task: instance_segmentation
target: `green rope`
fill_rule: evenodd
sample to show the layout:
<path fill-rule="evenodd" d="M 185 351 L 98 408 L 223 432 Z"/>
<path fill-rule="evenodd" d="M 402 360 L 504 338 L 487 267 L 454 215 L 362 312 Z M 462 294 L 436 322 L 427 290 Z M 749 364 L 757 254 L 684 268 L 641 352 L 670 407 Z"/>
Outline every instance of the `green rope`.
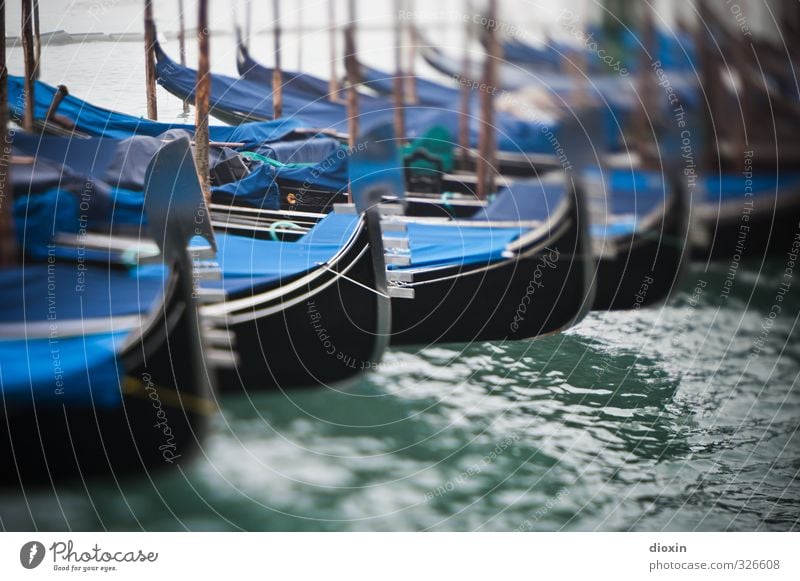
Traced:
<path fill-rule="evenodd" d="M 276 231 L 278 228 L 301 229 L 303 228 L 295 223 L 290 221 L 284 220 L 274 222 L 270 225 L 269 230 L 270 236 L 273 241 L 278 241 L 279 239 Z"/>
<path fill-rule="evenodd" d="M 248 159 L 258 161 L 269 165 L 273 167 L 282 168 L 293 168 L 308 167 L 318 165 L 315 163 L 283 163 L 273 159 L 257 153 L 249 151 L 243 151 L 239 154 Z"/>

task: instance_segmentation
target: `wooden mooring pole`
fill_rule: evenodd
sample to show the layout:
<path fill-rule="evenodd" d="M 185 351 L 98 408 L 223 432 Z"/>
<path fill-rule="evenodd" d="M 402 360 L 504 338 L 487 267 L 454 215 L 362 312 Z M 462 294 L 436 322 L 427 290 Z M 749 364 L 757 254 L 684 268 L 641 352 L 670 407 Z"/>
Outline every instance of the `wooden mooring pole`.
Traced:
<path fill-rule="evenodd" d="M 155 26 L 153 18 L 152 0 L 145 0 L 144 23 L 145 59 L 146 88 L 147 110 L 148 119 L 154 120 L 158 119 L 156 90 L 155 47 Z"/>
<path fill-rule="evenodd" d="M 198 64 L 195 97 L 195 161 L 200 182 L 206 202 L 210 204 L 211 198 L 209 171 L 209 100 L 211 84 L 209 54 L 208 0 L 198 0 L 198 22 L 197 26 L 198 44 Z"/>

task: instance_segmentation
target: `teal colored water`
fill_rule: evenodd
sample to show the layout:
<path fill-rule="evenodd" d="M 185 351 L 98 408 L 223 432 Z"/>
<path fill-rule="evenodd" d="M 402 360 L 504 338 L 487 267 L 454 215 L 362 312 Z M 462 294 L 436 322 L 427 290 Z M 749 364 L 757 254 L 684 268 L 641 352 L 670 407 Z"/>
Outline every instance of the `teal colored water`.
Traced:
<path fill-rule="evenodd" d="M 786 256 L 766 261 L 740 265 L 729 298 L 722 293 L 730 264 L 694 265 L 667 306 L 627 313 L 593 314 L 568 333 L 532 342 L 455 345 L 388 352 L 381 369 L 340 390 L 315 389 L 226 400 L 201 454 L 186 472 L 144 480 L 81 484 L 17 495 L 0 492 L 0 529 L 163 530 L 797 530 L 800 517 L 800 417 L 798 315 L 800 311 L 800 276 L 797 272 L 774 320 L 770 319 L 786 264 Z M 131 114 L 145 113 L 140 44 L 93 43 L 45 48 L 41 78 L 51 83 L 67 82 L 74 94 Z M 222 37 L 212 40 L 215 70 L 234 72 L 232 38 Z M 162 119 L 178 118 L 182 104 L 161 91 L 159 104 Z M 11 73 L 20 73 L 18 49 L 12 49 Z M 320 58 L 308 65 L 324 75 L 328 65 Z M 174 40 L 166 48 L 176 54 Z"/>
<path fill-rule="evenodd" d="M 800 516 L 799 351 L 796 328 L 800 304 L 800 288 L 793 286 L 768 332 L 763 331 L 785 266 L 779 259 L 764 265 L 742 265 L 729 299 L 720 298 L 728 266 L 692 267 L 682 288 L 667 306 L 638 312 L 594 314 L 569 333 L 536 341 L 505 344 L 485 343 L 390 351 L 381 369 L 344 390 L 316 389 L 227 400 L 200 457 L 184 474 L 29 493 L 26 497 L 0 496 L 3 529 L 304 530 L 796 530 Z"/>

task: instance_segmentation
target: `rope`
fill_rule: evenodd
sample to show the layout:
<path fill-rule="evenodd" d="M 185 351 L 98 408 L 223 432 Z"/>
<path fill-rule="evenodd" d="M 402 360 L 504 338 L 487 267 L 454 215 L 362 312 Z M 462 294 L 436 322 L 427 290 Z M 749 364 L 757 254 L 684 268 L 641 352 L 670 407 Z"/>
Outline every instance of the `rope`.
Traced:
<path fill-rule="evenodd" d="M 298 168 L 309 167 L 317 165 L 316 163 L 283 163 L 276 160 L 254 152 L 248 151 L 241 151 L 240 154 L 245 158 L 261 162 L 276 168 Z"/>
<path fill-rule="evenodd" d="M 194 413 L 205 415 L 210 415 L 217 411 L 217 405 L 211 400 L 184 393 L 179 394 L 173 390 L 152 386 L 147 388 L 153 391 L 157 394 L 159 401 L 173 408 L 180 409 L 185 409 Z M 138 397 L 144 399 L 153 399 L 145 392 L 147 391 L 143 382 L 136 378 L 126 375 L 122 384 L 122 391 L 125 395 Z"/>
<path fill-rule="evenodd" d="M 326 264 L 321 264 L 322 267 L 334 274 L 354 284 L 379 296 L 386 298 L 390 298 L 388 294 L 383 293 L 349 277 L 335 270 Z"/>
<path fill-rule="evenodd" d="M 276 230 L 279 228 L 300 229 L 302 230 L 303 228 L 297 224 L 291 221 L 285 220 L 280 220 L 272 223 L 269 227 L 269 232 L 270 236 L 273 241 L 279 241 L 279 239 Z"/>

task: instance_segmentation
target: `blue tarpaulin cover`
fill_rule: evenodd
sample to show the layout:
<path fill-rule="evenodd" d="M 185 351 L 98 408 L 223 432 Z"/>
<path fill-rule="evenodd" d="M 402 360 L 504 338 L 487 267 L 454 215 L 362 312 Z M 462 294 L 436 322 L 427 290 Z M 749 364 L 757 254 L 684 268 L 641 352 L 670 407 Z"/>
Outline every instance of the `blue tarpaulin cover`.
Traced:
<path fill-rule="evenodd" d="M 222 281 L 203 281 L 203 286 L 222 288 L 229 294 L 236 294 L 247 291 L 282 280 L 287 280 L 308 272 L 331 260 L 350 238 L 358 225 L 359 217 L 355 214 L 341 214 L 331 213 L 326 216 L 311 230 L 298 240 L 293 242 L 287 242 L 259 239 L 227 234 L 217 234 L 218 258 L 223 274 Z"/>
<path fill-rule="evenodd" d="M 0 394 L 7 412 L 13 413 L 14 405 L 30 402 L 32 394 L 37 405 L 76 405 L 104 407 L 111 407 L 121 403 L 120 374 L 124 372 L 117 358 L 117 349 L 124 340 L 126 333 L 101 334 L 53 339 L 46 338 L 6 340 L 0 338 Z"/>
<path fill-rule="evenodd" d="M 557 72 L 561 69 L 565 58 L 574 58 L 575 47 L 552 39 L 540 46 L 534 46 L 519 39 L 509 37 L 502 42 L 502 53 L 505 60 L 527 68 Z M 655 31 L 653 55 L 647 58 L 649 62 L 659 61 L 664 70 L 695 70 L 697 61 L 694 40 L 688 32 L 659 29 Z M 589 73 L 621 72 L 623 68 L 628 71 L 636 71 L 641 63 L 640 55 L 644 48 L 644 40 L 640 32 L 622 27 L 619 29 L 622 61 L 618 61 L 607 53 L 596 54 L 585 50 L 584 60 Z M 607 44 L 611 41 L 600 27 L 589 26 L 584 34 L 587 41 Z"/>
<path fill-rule="evenodd" d="M 533 180 L 521 180 L 499 190 L 494 200 L 476 214 L 472 219 L 445 224 L 409 223 L 407 229 L 412 264 L 404 267 L 392 267 L 400 270 L 434 266 L 462 266 L 486 264 L 502 260 L 507 245 L 529 229 L 528 225 L 512 226 L 513 222 L 526 221 L 543 224 L 564 200 L 566 193 L 564 184 L 546 184 Z M 388 236 L 399 236 L 402 234 L 386 232 Z"/>
<path fill-rule="evenodd" d="M 494 200 L 484 209 L 477 212 L 473 219 L 478 220 L 506 221 L 535 220 L 544 222 L 550 217 L 565 197 L 565 183 L 544 183 L 537 180 L 523 180 L 519 179 L 499 188 Z"/>
<path fill-rule="evenodd" d="M 78 323 L 78 331 L 92 319 L 112 319 L 149 312 L 161 300 L 167 273 L 163 266 L 154 265 L 144 270 L 111 268 L 102 263 L 62 261 L 52 256 L 47 260 L 36 262 L 28 260 L 22 265 L 0 270 L 0 326 L 14 325 L 16 338 L 7 331 L 0 337 L 0 390 L 8 410 L 12 410 L 15 402 L 22 404 L 33 395 L 37 405 L 80 405 L 113 406 L 121 401 L 119 374 L 125 371 L 118 359 L 118 353 L 129 331 L 125 329 L 77 334 L 64 326 L 68 322 Z M 46 333 L 33 333 L 32 329 L 43 325 Z"/>
<path fill-rule="evenodd" d="M 411 264 L 398 269 L 413 269 L 421 267 L 431 267 L 487 264 L 501 260 L 508 244 L 527 230 L 521 227 L 465 226 L 455 223 L 439 225 L 434 224 L 412 223 L 408 225 L 408 236 L 411 255 Z"/>
<path fill-rule="evenodd" d="M 273 117 L 272 98 L 269 88 L 257 82 L 216 74 L 212 76 L 211 100 L 212 114 L 215 108 L 222 112 L 243 114 L 256 119 L 269 119 Z M 308 127 L 331 129 L 343 132 L 347 130 L 347 111 L 344 104 L 331 101 L 321 96 L 286 87 L 282 92 L 283 114 Z M 538 126 L 504 113 L 498 113 L 495 118 L 498 145 L 502 150 L 543 153 L 552 153 L 552 145 Z M 432 127 L 438 125 L 445 127 L 452 135 L 457 135 L 460 113 L 452 108 L 452 99 L 447 103 L 410 105 L 405 108 L 408 138 L 415 138 L 423 135 Z M 180 65 L 160 51 L 157 65 L 158 82 L 170 92 L 183 99 L 194 99 L 196 71 Z M 361 99 L 359 110 L 362 124 L 370 124 L 387 118 L 391 123 L 395 108 L 389 99 Z M 478 144 L 480 119 L 471 118 L 470 137 L 472 145 Z"/>
<path fill-rule="evenodd" d="M 49 246 L 54 234 L 117 230 L 122 226 L 133 227 L 144 234 L 144 175 L 137 164 L 146 166 L 168 135 L 156 137 L 139 136 L 122 140 L 96 138 L 81 140 L 32 136 L 18 131 L 14 144 L 15 151 L 35 157 L 34 163 L 20 166 L 28 170 L 11 173 L 15 191 L 15 213 L 17 234 L 28 256 L 46 259 L 52 254 L 60 256 L 74 252 Z M 330 213 L 300 239 L 293 242 L 262 240 L 231 234 L 218 234 L 219 260 L 223 276 L 222 287 L 231 292 L 238 292 L 304 273 L 331 259 L 351 236 L 358 222 L 358 216 Z M 310 174 L 316 166 L 277 166 L 261 163 L 243 180 L 214 188 L 215 197 L 230 192 L 231 196 L 251 195 L 253 205 L 263 205 L 272 197 L 277 198 L 276 174 L 285 171 L 292 179 L 325 182 L 331 187 L 347 183 L 347 158 L 337 149 L 328 163 L 322 163 L 316 176 Z M 127 308 L 126 314 L 142 312 L 150 303 L 127 291 L 143 292 L 142 280 L 132 287 L 126 287 L 122 278 L 118 289 L 94 301 L 94 309 L 106 309 L 104 316 L 121 313 L 116 309 Z M 61 275 L 62 280 L 76 276 L 79 271 L 66 269 Z M 122 182 L 136 189 L 129 190 L 109 185 Z M 29 285 L 46 284 L 42 279 L 32 279 Z M 10 312 L 23 309 L 20 302 Z M 4 281 L 0 276 L 0 291 Z"/>
<path fill-rule="evenodd" d="M 158 122 L 108 110 L 91 104 L 72 95 L 66 95 L 55 112 L 73 122 L 76 129 L 92 136 L 122 139 L 134 135 L 157 136 L 174 129 L 180 129 L 194 134 L 194 125 Z M 233 127 L 229 126 L 210 126 L 209 131 L 211 140 L 216 142 L 237 143 L 253 146 L 283 138 L 304 125 L 297 120 L 286 117 L 280 120 L 248 123 Z M 23 77 L 9 75 L 9 104 L 13 118 L 22 119 L 24 112 L 24 81 Z M 44 120 L 56 91 L 54 87 L 39 81 L 35 81 L 35 92 L 34 115 L 37 120 Z"/>
<path fill-rule="evenodd" d="M 258 176 L 244 183 L 238 182 L 217 189 L 222 201 L 230 201 L 231 195 L 247 204 L 264 208 L 276 208 L 278 204 L 277 191 L 274 187 L 274 179 L 282 178 L 300 183 L 307 183 L 308 187 L 329 188 L 334 191 L 341 191 L 347 184 L 347 156 L 340 153 L 341 149 L 335 151 L 317 165 L 301 166 L 291 165 L 261 170 Z M 67 109 L 77 117 L 66 115 L 74 121 L 80 117 L 82 126 L 94 135 L 121 136 L 127 137 L 142 133 L 156 138 L 169 129 L 191 127 L 158 123 L 100 109 L 69 95 L 62 106 L 69 100 L 70 105 Z M 614 213 L 627 212 L 625 208 L 634 199 L 641 203 L 647 204 L 652 195 L 637 185 L 651 181 L 644 172 L 613 170 L 608 184 L 609 198 L 612 202 L 611 208 Z M 708 175 L 702 178 L 699 193 L 708 202 L 715 203 L 744 195 L 744 178 L 739 174 L 725 174 L 721 177 Z M 754 195 L 780 194 L 782 188 L 797 188 L 800 172 L 782 172 L 780 177 L 758 173 L 754 178 Z M 275 156 L 289 161 L 295 151 L 303 147 L 300 142 L 292 141 L 286 144 L 280 142 L 281 133 L 274 125 L 273 130 L 264 132 L 270 137 L 265 142 L 251 143 L 253 150 L 264 146 L 263 153 L 269 154 L 270 143 L 277 140 L 275 147 L 282 152 Z M 68 170 L 55 169 L 48 179 L 84 185 L 82 173 Z M 38 112 L 46 111 L 53 88 L 37 81 L 36 108 Z M 77 151 L 92 150 L 86 159 L 104 159 L 97 144 L 77 144 L 78 140 L 71 140 L 69 147 Z M 30 137 L 34 144 L 26 148 L 30 155 L 36 154 L 46 157 L 49 147 L 43 139 L 41 148 L 35 147 L 40 137 Z M 113 195 L 120 205 L 127 207 L 134 203 L 129 192 L 117 188 Z M 101 118 L 122 116 L 128 120 L 121 126 L 112 125 L 109 134 Z M 9 90 L 21 92 L 22 82 L 20 77 L 9 77 Z M 233 127 L 222 127 L 217 129 L 229 131 L 259 126 L 266 127 L 270 125 L 257 123 Z M 288 134 L 304 124 L 287 122 L 283 128 Z M 46 180 L 42 168 L 37 166 L 37 181 L 54 184 Z M 320 138 L 320 148 L 327 148 L 331 146 L 327 138 Z M 131 154 L 132 146 L 119 146 L 126 156 Z M 628 195 L 635 183 L 637 186 L 635 199 Z M 22 102 L 12 96 L 10 103 Z M 126 164 L 136 170 L 137 164 Z M 98 116 L 94 113 L 98 110 L 104 113 Z M 21 166 L 20 172 L 25 172 L 25 166 Z M 446 92 L 452 89 L 439 87 Z"/>
<path fill-rule="evenodd" d="M 588 89 L 593 95 L 608 105 L 604 113 L 607 142 L 616 148 L 624 145 L 619 127 L 623 124 L 630 107 L 638 105 L 633 87 L 623 77 L 598 74 L 588 84 Z M 455 83 L 447 85 L 416 77 L 415 84 L 417 103 L 432 107 L 454 108 L 459 101 L 461 88 Z M 361 64 L 360 68 L 363 84 L 385 97 L 381 100 L 367 95 L 360 97 L 362 102 L 372 106 L 393 107 L 393 101 L 389 98 L 394 92 L 394 74 Z M 537 73 L 515 88 L 540 85 L 546 92 L 565 97 L 576 88 L 574 77 L 553 71 L 548 73 Z M 263 66 L 249 58 L 244 64 L 240 63 L 242 79 L 260 84 L 267 91 L 271 91 L 271 69 Z M 542 113 L 534 120 L 535 107 L 528 107 L 526 114 L 531 118 L 526 121 L 539 131 L 552 130 L 557 136 L 559 124 Z M 304 84 L 307 99 L 326 99 L 328 95 L 327 84 L 319 78 Z M 449 77 L 460 77 L 460 70 L 455 68 L 456 63 L 441 52 L 428 48 L 435 55 L 440 68 L 445 68 Z M 480 89 L 471 90 L 471 111 L 480 111 Z M 552 153 L 553 147 L 551 143 L 546 149 L 524 151 L 543 154 Z M 518 145 L 507 150 L 512 151 L 524 150 Z M 291 78 L 309 76 L 288 73 Z M 525 102 L 526 97 L 521 96 L 516 99 L 521 103 Z M 687 90 L 686 99 L 695 93 Z M 407 105 L 413 110 L 415 105 Z M 510 95 L 512 102 L 516 98 Z"/>
<path fill-rule="evenodd" d="M 107 202 L 101 210 L 116 200 L 124 204 L 136 203 L 129 193 L 143 187 L 144 169 L 159 146 L 182 130 L 171 129 L 163 133 L 153 133 L 154 129 L 162 129 L 168 125 L 141 120 L 136 130 L 144 133 L 128 133 L 121 141 L 112 135 L 91 139 L 67 139 L 45 136 L 41 137 L 18 132 L 14 135 L 14 149 L 20 154 L 36 158 L 33 164 L 23 165 L 14 174 L 15 187 L 32 188 L 33 192 L 56 187 L 79 193 L 90 183 Z M 242 180 L 211 187 L 214 202 L 242 204 L 267 209 L 278 209 L 280 204 L 277 179 L 291 180 L 311 188 L 320 188 L 338 191 L 346 187 L 348 154 L 345 146 L 330 138 L 317 137 L 309 139 L 284 141 L 267 140 L 248 146 L 253 150 L 282 162 L 270 165 L 253 164 L 252 173 Z M 97 126 L 90 132 L 94 135 L 104 135 L 102 126 Z M 317 163 L 310 163 L 318 153 Z"/>
<path fill-rule="evenodd" d="M 309 74 L 305 73 L 281 70 L 282 87 L 288 88 L 313 95 L 324 96 L 329 96 L 329 82 Z M 240 58 L 237 58 L 237 67 L 241 77 L 246 80 L 251 81 L 270 88 L 272 87 L 273 69 L 263 66 L 251 58 L 246 48 L 240 47 Z"/>
<path fill-rule="evenodd" d="M 87 204 L 82 214 L 88 213 L 88 219 L 95 230 L 102 223 L 122 225 L 137 225 L 142 217 L 143 191 L 146 166 L 163 143 L 177 136 L 180 132 L 173 130 L 154 137 L 140 135 L 120 140 L 108 138 L 74 139 L 31 135 L 20 132 L 15 133 L 13 144 L 14 152 L 34 158 L 33 163 L 19 165 L 12 174 L 15 189 L 27 193 L 51 191 L 49 197 L 62 190 L 69 190 Z M 279 170 L 259 164 L 251 173 L 241 180 L 226 184 L 212 186 L 212 199 L 219 203 L 235 203 L 276 210 L 279 206 L 279 192 L 275 180 Z M 43 195 L 37 203 L 41 203 L 48 195 Z M 58 202 L 57 197 L 52 200 L 53 205 Z"/>
<path fill-rule="evenodd" d="M 35 322 L 114 317 L 142 314 L 150 310 L 163 293 L 166 271 L 162 266 L 139 269 L 110 268 L 105 265 L 85 262 L 79 266 L 78 262 L 55 259 L 38 262 L 26 261 L 26 265 L 0 270 L 0 295 L 3 299 L 0 309 L 0 323 L 11 323 L 19 321 Z"/>
<path fill-rule="evenodd" d="M 254 151 L 259 154 L 284 164 L 317 163 L 329 156 L 342 150 L 342 144 L 338 139 L 327 137 L 319 137 L 311 139 L 269 142 Z"/>

